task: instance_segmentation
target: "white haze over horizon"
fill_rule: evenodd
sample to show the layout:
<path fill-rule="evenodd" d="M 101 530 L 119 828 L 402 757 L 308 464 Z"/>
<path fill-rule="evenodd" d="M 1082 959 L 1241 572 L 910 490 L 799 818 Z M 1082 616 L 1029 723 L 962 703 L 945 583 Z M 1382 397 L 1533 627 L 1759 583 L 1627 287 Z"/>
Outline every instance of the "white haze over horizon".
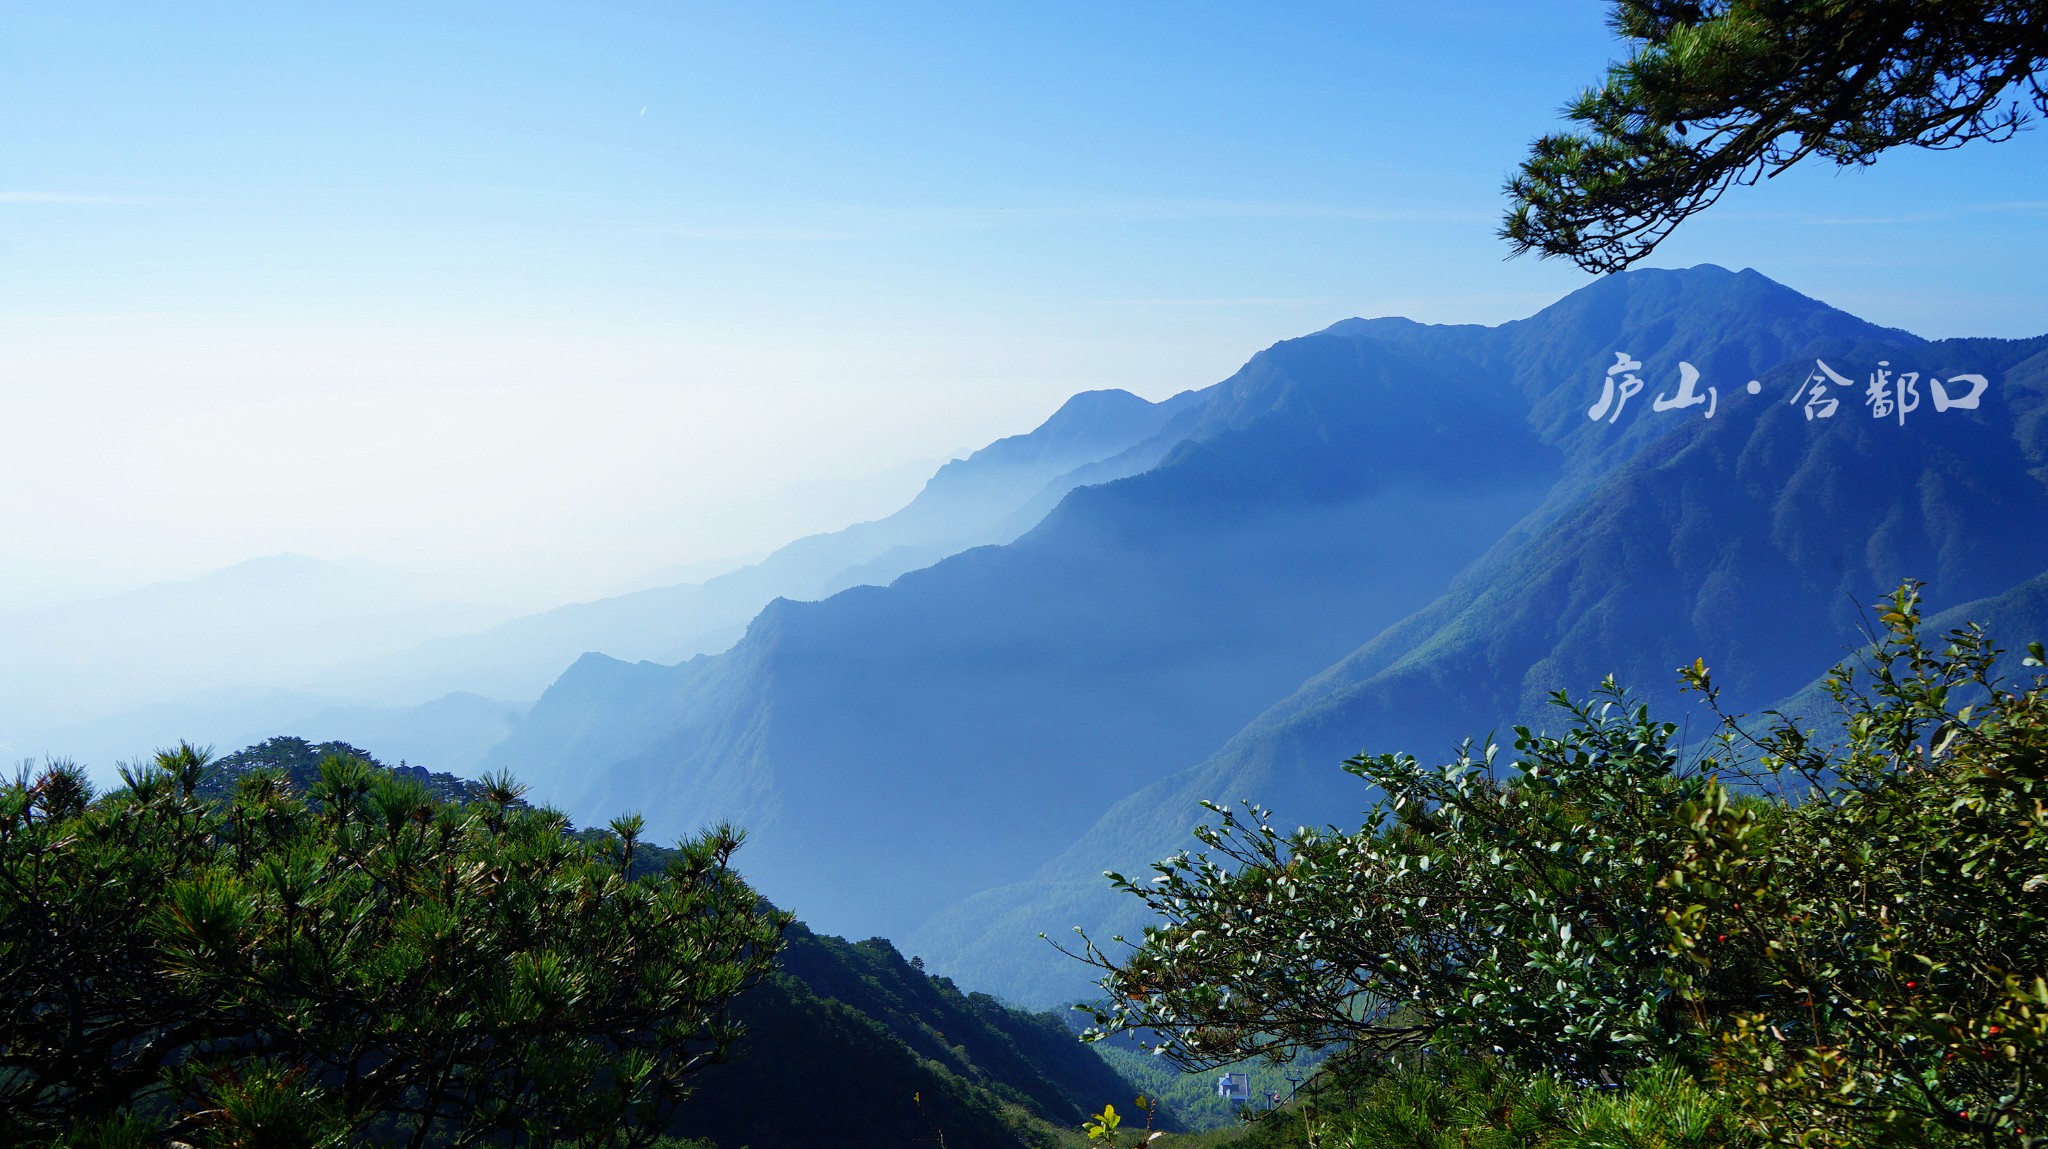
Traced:
<path fill-rule="evenodd" d="M 476 600 L 533 609 L 617 592 L 664 568 L 737 565 L 801 536 L 884 515 L 906 503 L 940 462 L 1036 424 L 1066 397 L 1059 388 L 982 388 L 964 404 L 957 390 L 896 385 L 887 403 L 800 351 L 687 346 L 555 331 L 291 330 L 267 345 L 191 323 L 146 320 L 91 325 L 106 346 L 79 347 L 72 333 L 0 323 L 9 377 L 35 381 L 7 389 L 7 417 L 17 429 L 0 460 L 6 531 L 0 542 L 0 609 L 190 577 L 263 555 L 292 552 L 333 561 L 358 559 L 414 573 Z"/>
<path fill-rule="evenodd" d="M 1594 3 L 1037 4 L 457 3 L 427 7 L 378 2 L 335 9 L 90 2 L 0 10 L 0 486 L 0 612 L 176 580 L 282 552 L 406 571 L 458 601 L 503 613 L 595 597 L 746 557 L 898 507 L 937 463 L 1037 424 L 1075 391 L 1118 386 L 1153 399 L 1223 379 L 1259 348 L 1357 314 L 1492 324 L 1526 315 L 1589 281 L 1572 267 L 1505 257 L 1495 234 L 1501 178 L 1617 50 Z M 1867 172 L 1804 167 L 1690 222 L 1653 263 L 1746 266 L 1871 320 L 1929 335 L 2035 335 L 2048 328 L 2048 290 L 2038 273 L 2048 207 L 2036 198 L 2048 140 L 2035 131 L 2007 144 L 1888 157 Z"/>

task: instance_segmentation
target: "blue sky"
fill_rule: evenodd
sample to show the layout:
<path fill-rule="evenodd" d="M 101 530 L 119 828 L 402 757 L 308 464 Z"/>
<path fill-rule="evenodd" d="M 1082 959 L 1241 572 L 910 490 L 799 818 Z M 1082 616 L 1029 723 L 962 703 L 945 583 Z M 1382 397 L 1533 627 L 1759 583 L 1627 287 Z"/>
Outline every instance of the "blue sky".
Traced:
<path fill-rule="evenodd" d="M 1588 280 L 1571 266 L 1514 259 L 1495 238 L 1503 176 L 1617 49 L 1598 4 L 586 3 L 0 6 L 0 454 L 0 592 L 42 580 L 145 581 L 285 549 L 431 570 L 533 600 L 592 593 L 656 566 L 743 554 L 883 508 L 915 484 L 907 469 L 1028 427 L 1075 390 L 1118 385 L 1155 398 L 1224 377 L 1257 348 L 1355 314 L 1490 323 L 1525 315 Z M 1747 266 L 1871 319 L 1933 336 L 2048 332 L 2041 259 L 2048 226 L 2048 144 L 2039 130 L 2009 144 L 1890 157 L 1867 171 L 1808 168 L 1728 199 L 1649 262 Z"/>

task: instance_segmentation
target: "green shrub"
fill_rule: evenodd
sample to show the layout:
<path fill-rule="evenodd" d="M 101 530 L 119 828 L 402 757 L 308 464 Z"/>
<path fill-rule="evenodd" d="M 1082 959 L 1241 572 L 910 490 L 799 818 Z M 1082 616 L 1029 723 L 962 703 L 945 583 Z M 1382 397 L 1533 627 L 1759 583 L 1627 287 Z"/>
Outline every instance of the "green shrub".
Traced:
<path fill-rule="evenodd" d="M 659 877 L 630 881 L 631 849 L 605 851 L 567 838 L 560 814 L 525 808 L 508 780 L 488 780 L 484 800 L 460 806 L 436 799 L 422 785 L 347 757 L 329 757 L 303 797 L 275 770 L 247 773 L 224 802 L 195 794 L 208 762 L 188 745 L 124 776 L 123 788 L 96 798 L 80 770 L 60 763 L 0 786 L 0 1144 L 114 1147 L 180 1141 L 206 1147 L 323 1146 L 355 1139 L 439 1146 L 506 1142 L 647 1146 L 661 1133 L 697 1069 L 722 1056 L 736 1035 L 726 1005 L 768 972 L 787 917 L 767 910 L 728 866 L 741 835 L 723 827 L 682 844 Z"/>
<path fill-rule="evenodd" d="M 1433 1052 L 1421 1065 L 1460 1066 L 1457 1080 L 1406 1069 L 1386 1078 L 1351 1117 L 1364 1144 L 1731 1145 L 1747 1135 L 1800 1146 L 2048 1145 L 2041 1064 L 2048 1049 L 2048 682 L 2009 686 L 1996 675 L 2001 653 L 1972 625 L 1931 646 L 1921 636 L 1917 586 L 1907 583 L 1881 608 L 1882 639 L 1860 664 L 1839 666 L 1825 682 L 1840 725 L 1820 733 L 1773 714 L 1758 729 L 1730 714 L 1704 756 L 1681 755 L 1672 724 L 1656 722 L 1611 681 L 1586 703 L 1557 697 L 1570 722 L 1558 737 L 1517 729 L 1511 766 L 1491 747 L 1470 747 L 1440 770 L 1403 756 L 1357 757 L 1345 765 L 1383 796 L 1359 831 L 1275 830 L 1268 811 L 1213 808 L 1221 823 L 1197 832 L 1204 849 L 1159 862 L 1149 882 L 1110 877 L 1159 916 L 1131 951 L 1112 955 L 1086 939 L 1080 956 L 1104 970 L 1096 1033 L 1153 1033 L 1166 1056 L 1187 1068 L 1337 1045 L 1354 1066 Z M 1555 1136 L 1507 1118 L 1474 1121 L 1461 1105 L 1490 1106 L 1498 1082 L 1522 1081 L 1535 1099 L 1548 1081 L 1584 1095 Z M 1720 712 L 1709 671 L 1697 663 L 1680 674 Z M 2048 660 L 2034 643 L 2028 667 Z"/>

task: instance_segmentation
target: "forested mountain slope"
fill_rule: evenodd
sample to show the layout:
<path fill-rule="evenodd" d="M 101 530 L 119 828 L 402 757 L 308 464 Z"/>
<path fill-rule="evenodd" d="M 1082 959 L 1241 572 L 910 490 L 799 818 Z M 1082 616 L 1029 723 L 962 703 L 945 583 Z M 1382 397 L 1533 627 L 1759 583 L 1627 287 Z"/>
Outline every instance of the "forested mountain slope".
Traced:
<path fill-rule="evenodd" d="M 1927 340 L 1866 323 L 1755 274 L 1708 267 L 1610 276 L 1526 320 L 1491 328 L 1358 319 L 1263 351 L 1227 382 L 1187 397 L 1155 462 L 1126 458 L 1104 481 L 1078 487 L 1024 536 L 818 602 L 770 604 L 731 651 L 670 666 L 587 657 L 555 683 L 493 759 L 578 815 L 638 806 L 664 835 L 724 817 L 752 828 L 748 873 L 767 892 L 825 926 L 904 936 L 940 970 L 1027 1001 L 1050 1002 L 1080 987 L 1035 933 L 1114 917 L 1098 875 L 1181 847 L 1200 798 L 1259 798 L 1293 821 L 1350 821 L 1367 801 L 1335 764 L 1361 747 L 1443 755 L 1458 737 L 1541 717 L 1548 690 L 1589 688 L 1608 672 L 1657 692 L 1694 656 L 1713 663 L 1739 706 L 1763 705 L 1808 682 L 1856 640 L 1856 609 L 1907 575 L 1929 579 L 1936 607 L 2002 593 L 2048 567 L 2040 342 Z M 1875 419 L 1863 383 L 1877 371 L 1913 372 L 1912 410 Z M 1934 410 L 1932 378 L 1985 375 L 1978 406 Z M 1835 414 L 1806 417 L 1815 379 Z"/>
<path fill-rule="evenodd" d="M 946 902 L 1030 871 L 1051 844 L 1079 834 L 1110 802 L 1157 777 L 1162 763 L 1200 757 L 1300 680 L 1423 603 L 1542 498 L 1558 475 L 1558 459 L 1529 431 L 1516 393 L 1490 380 L 1446 375 L 1381 344 L 1318 336 L 1275 347 L 1211 393 L 1193 430 L 1150 472 L 1074 491 L 1047 520 L 1011 546 L 972 549 L 883 587 L 856 588 L 819 603 L 775 602 L 732 651 L 670 668 L 587 657 L 555 684 L 492 759 L 575 812 L 637 805 L 666 833 L 714 816 L 740 821 L 753 831 L 750 877 L 826 926 L 901 931 Z"/>
<path fill-rule="evenodd" d="M 947 979 L 924 973 L 882 938 L 855 943 L 813 933 L 800 924 L 791 928 L 777 975 L 739 1000 L 735 1010 L 749 1028 L 733 1061 L 704 1070 L 675 1131 L 734 1149 L 804 1149 L 826 1145 L 847 1149 L 888 1149 L 922 1142 L 977 1149 L 1049 1144 L 1052 1127 L 1071 1131 L 1104 1104 L 1126 1101 L 1138 1091 L 1054 1016 L 1010 1010 L 986 994 L 964 992 Z"/>
<path fill-rule="evenodd" d="M 1112 932 L 1136 924 L 1100 880 L 1103 868 L 1135 869 L 1191 843 L 1186 832 L 1204 817 L 1196 802 L 1255 799 L 1288 824 L 1352 821 L 1373 798 L 1336 765 L 1351 753 L 1403 751 L 1446 761 L 1463 737 L 1511 739 L 1512 724 L 1556 725 L 1550 692 L 1584 693 L 1610 673 L 1674 718 L 1705 719 L 1677 696 L 1675 667 L 1705 658 L 1733 708 L 1752 712 L 1783 701 L 1862 644 L 1868 606 L 1903 577 L 1923 578 L 1948 622 L 1981 615 L 2010 646 L 2048 633 L 2048 606 L 2037 588 L 2048 565 L 2048 494 L 2043 430 L 2048 404 L 2048 338 L 2028 341 L 1858 342 L 1814 349 L 1829 364 L 1865 377 L 1881 358 L 1926 377 L 1980 372 L 1993 381 L 1977 410 L 1919 411 L 1878 421 L 1844 388 L 1835 418 L 1811 420 L 1786 400 L 1813 369 L 1811 358 L 1762 372 L 1761 408 L 1725 410 L 1715 419 L 1667 420 L 1664 434 L 1568 496 L 1555 497 L 1542 522 L 1493 551 L 1428 607 L 1381 633 L 1283 699 L 1202 763 L 1126 797 L 1034 880 L 955 906 L 909 939 L 953 968 L 974 968 L 1022 1000 L 1051 1000 L 1086 990 L 1085 979 L 1044 947 L 1026 944 L 1037 931 L 1077 923 Z"/>

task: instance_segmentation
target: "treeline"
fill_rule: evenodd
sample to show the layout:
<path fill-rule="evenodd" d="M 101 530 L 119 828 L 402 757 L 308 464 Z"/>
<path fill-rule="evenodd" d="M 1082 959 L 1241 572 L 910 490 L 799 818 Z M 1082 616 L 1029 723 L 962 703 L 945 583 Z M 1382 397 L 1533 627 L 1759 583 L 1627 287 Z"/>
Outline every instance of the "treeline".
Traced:
<path fill-rule="evenodd" d="M 231 799 L 241 779 L 256 772 L 272 772 L 282 776 L 282 784 L 299 793 L 309 793 L 320 782 L 322 762 L 337 757 L 356 759 L 377 770 L 386 770 L 424 786 L 429 795 L 440 802 L 458 804 L 491 801 L 492 784 L 401 762 L 389 767 L 368 751 L 344 741 L 311 742 L 295 736 L 277 736 L 207 762 L 195 791 L 201 796 L 221 800 Z M 525 809 L 525 800 L 514 794 L 507 804 Z"/>
<path fill-rule="evenodd" d="M 527 808 L 509 781 L 488 778 L 465 804 L 436 799 L 427 783 L 343 754 L 324 757 L 309 780 L 272 766 L 238 771 L 226 793 L 202 753 L 186 745 L 124 773 L 121 788 L 96 796 L 83 771 L 62 762 L 0 786 L 0 1144 L 93 1146 L 324 1146 L 366 1141 L 416 1146 L 514 1142 L 604 1146 L 650 1145 L 670 1127 L 694 1073 L 727 1055 L 736 1036 L 731 1000 L 767 976 L 789 917 L 765 906 L 730 868 L 739 833 L 723 826 L 679 845 L 660 875 L 632 881 L 634 822 L 598 843 L 573 839 L 561 814 Z"/>
<path fill-rule="evenodd" d="M 1839 722 L 1816 733 L 1785 717 L 1724 715 L 1707 667 L 1681 671 L 1722 722 L 1705 749 L 1682 750 L 1675 725 L 1655 721 L 1611 682 L 1586 703 L 1563 699 L 1569 727 L 1556 737 L 1517 728 L 1512 757 L 1477 744 L 1440 769 L 1403 756 L 1355 757 L 1346 767 L 1383 796 L 1359 831 L 1275 829 L 1266 810 L 1213 808 L 1220 823 L 1198 833 L 1202 848 L 1159 863 L 1150 879 L 1113 879 L 1159 915 L 1134 951 L 1083 950 L 1106 974 L 1098 1031 L 1150 1034 L 1167 1056 L 1190 1069 L 1302 1049 L 1340 1050 L 1305 1096 L 1243 1139 L 1246 1145 L 1374 1146 L 2036 1146 L 2048 1143 L 2041 1068 L 2048 1045 L 2048 702 L 2039 643 L 2030 646 L 2019 686 L 2000 680 L 2001 655 L 1974 625 L 1930 643 L 1921 634 L 1918 589 L 1908 583 L 1881 608 L 1882 641 L 1825 680 Z"/>
<path fill-rule="evenodd" d="M 1135 1090 L 1053 1015 L 1020 1012 L 928 973 L 880 938 L 858 943 L 816 935 L 759 899 L 731 866 L 741 835 L 724 827 L 668 848 L 645 841 L 636 815 L 586 829 L 527 803 L 509 778 L 467 780 L 413 768 L 386 769 L 358 746 L 278 737 L 215 760 L 188 746 L 162 754 L 104 795 L 67 762 L 22 771 L 0 787 L 0 1144 L 104 1149 L 509 1144 L 777 1149 L 893 1147 L 926 1139 L 960 1149 L 1071 1145 L 1090 1105 Z"/>

